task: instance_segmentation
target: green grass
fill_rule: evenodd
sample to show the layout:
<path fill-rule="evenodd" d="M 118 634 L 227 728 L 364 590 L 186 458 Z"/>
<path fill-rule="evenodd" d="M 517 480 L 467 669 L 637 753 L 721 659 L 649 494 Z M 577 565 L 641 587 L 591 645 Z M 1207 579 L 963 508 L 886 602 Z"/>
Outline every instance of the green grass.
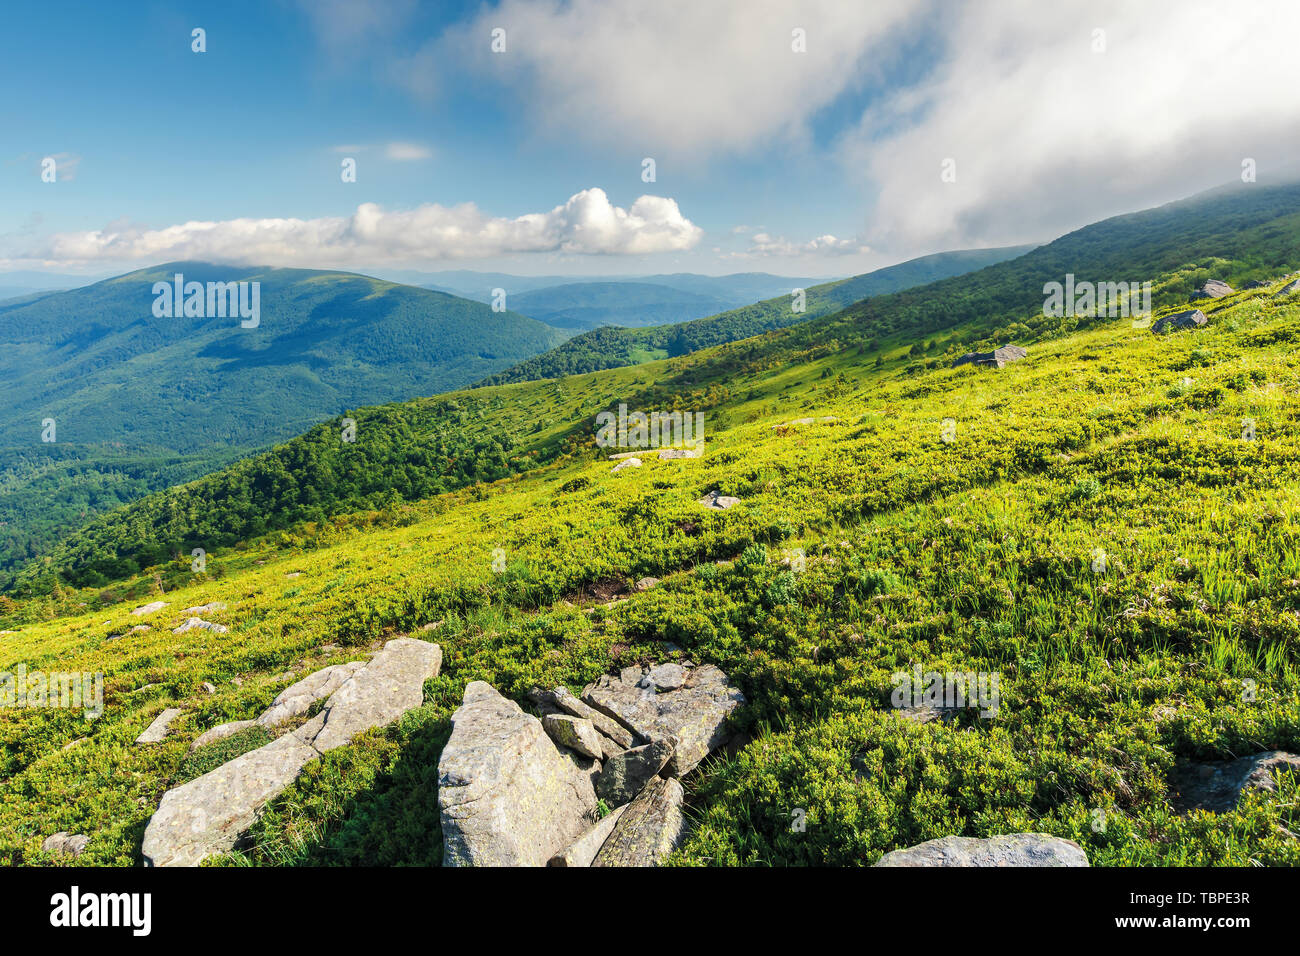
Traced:
<path fill-rule="evenodd" d="M 66 587 L 16 602 L 1 617 L 0 667 L 105 671 L 106 712 L 90 724 L 78 712 L 0 711 L 0 861 L 41 863 L 40 840 L 59 829 L 90 834 L 87 864 L 138 864 L 141 832 L 165 789 L 186 772 L 188 742 L 211 725 L 255 716 L 291 681 L 323 665 L 366 656 L 382 640 L 438 619 L 444 670 L 426 685 L 424 706 L 320 760 L 267 808 L 249 847 L 217 864 L 426 864 L 440 861 L 435 765 L 466 683 L 482 678 L 518 700 L 533 684 L 580 686 L 621 665 L 680 657 L 719 665 L 747 695 L 734 724 L 753 740 L 735 755 L 714 755 L 687 782 L 693 830 L 676 864 L 871 864 L 885 851 L 942 835 L 1041 830 L 1078 840 L 1095 865 L 1297 865 L 1295 780 L 1224 815 L 1176 815 L 1167 804 L 1169 774 L 1178 763 L 1300 747 L 1300 300 L 1274 301 L 1269 288 L 1211 303 L 1207 329 L 1159 337 L 1115 319 L 1039 339 L 1026 360 L 997 372 L 891 357 L 880 367 L 857 347 L 792 349 L 778 361 L 761 338 L 651 366 L 475 391 L 476 429 L 516 428 L 515 474 L 370 512 L 319 519 L 213 549 L 203 576 L 172 560 L 94 592 Z M 667 408 L 673 400 L 707 412 L 705 457 L 615 473 L 592 441 L 594 412 L 621 398 L 636 408 Z M 892 673 L 913 668 L 999 673 L 999 714 L 914 725 L 891 711 Z M 160 625 L 174 625 L 180 607 L 221 599 L 230 635 L 155 629 L 105 642 L 137 621 L 128 610 L 165 587 Z M 609 607 L 582 598 L 591 583 L 651 575 L 664 583 Z M 164 705 L 184 707 L 174 738 L 148 749 L 130 743 Z M 694 501 L 712 488 L 742 499 L 728 512 L 706 513 Z M 782 430 L 772 425 L 810 415 L 838 420 Z M 806 555 L 801 573 L 781 561 L 796 547 Z M 956 441 L 941 440 L 941 420 L 956 419 Z M 1242 440 L 1242 418 L 1255 420 L 1256 439 Z M 491 568 L 496 548 L 507 554 L 503 574 Z M 1108 556 L 1104 573 L 1091 569 L 1098 548 Z"/>

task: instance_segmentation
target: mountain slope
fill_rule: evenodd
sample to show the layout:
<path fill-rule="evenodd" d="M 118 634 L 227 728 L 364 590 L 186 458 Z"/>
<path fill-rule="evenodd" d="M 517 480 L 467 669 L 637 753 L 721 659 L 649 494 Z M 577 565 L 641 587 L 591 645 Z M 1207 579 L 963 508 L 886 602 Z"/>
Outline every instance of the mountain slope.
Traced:
<path fill-rule="evenodd" d="M 690 352 L 805 321 L 840 310 L 852 302 L 967 272 L 1022 254 L 1032 246 L 947 252 L 930 255 L 855 277 L 805 287 L 805 310 L 794 312 L 791 287 L 786 287 L 779 296 L 685 323 L 635 330 L 602 328 L 574 337 L 556 348 L 491 377 L 479 384 L 502 384 L 624 366 Z"/>
<path fill-rule="evenodd" d="M 1278 282 L 1208 304 L 1206 328 L 1159 337 L 1121 317 L 1051 334 L 1002 371 L 872 362 L 851 347 L 736 364 L 754 343 L 738 343 L 661 364 L 467 392 L 397 407 L 407 417 L 383 425 L 384 409 L 361 413 L 356 452 L 383 459 L 368 443 L 428 428 L 460 403 L 465 435 L 512 426 L 535 449 L 573 439 L 572 454 L 498 482 L 215 548 L 202 575 L 177 559 L 93 592 L 44 596 L 0 610 L 0 667 L 104 673 L 106 710 L 97 721 L 56 708 L 0 710 L 0 862 L 51 863 L 40 842 L 55 830 L 91 834 L 83 865 L 139 865 L 140 832 L 166 788 L 195 771 L 189 744 L 217 723 L 255 717 L 286 686 L 319 667 L 368 657 L 373 644 L 397 632 L 438 640 L 445 660 L 418 710 L 331 753 L 264 809 L 244 849 L 217 863 L 423 865 L 441 862 L 436 768 L 467 683 L 485 679 L 526 708 L 531 686 L 582 685 L 636 663 L 684 658 L 721 667 L 744 693 L 733 742 L 688 778 L 693 828 L 672 863 L 700 865 L 872 865 L 884 852 L 941 836 L 1041 831 L 1078 841 L 1094 865 L 1300 865 L 1300 791 L 1293 775 L 1222 813 L 1180 813 L 1177 779 L 1205 762 L 1300 745 L 1300 630 L 1296 623 L 1300 569 L 1300 297 L 1274 299 Z M 592 447 L 592 414 L 620 397 L 642 409 L 705 410 L 705 455 L 612 472 L 607 450 Z M 896 675 L 913 671 L 998 677 L 997 707 L 930 719 L 898 711 Z M 172 632 L 189 606 L 210 603 L 230 633 Z M 146 749 L 130 743 L 164 706 L 181 709 L 172 737 Z M 740 499 L 729 511 L 702 508 L 696 499 L 712 489 Z M 283 486 L 299 472 L 288 461 L 265 476 Z M 149 599 L 169 606 L 143 620 L 129 610 Z M 640 594 L 627 585 L 649 574 L 662 582 Z"/>
<path fill-rule="evenodd" d="M 585 330 L 605 325 L 636 327 L 686 321 L 720 312 L 732 306 L 732 301 L 652 283 L 624 282 L 586 282 L 549 287 L 516 295 L 508 300 L 512 308 L 557 328 Z"/>
<path fill-rule="evenodd" d="M 346 273 L 275 269 L 236 269 L 197 263 L 172 263 L 29 301 L 0 305 L 0 564 L 40 553 L 53 538 L 81 519 L 158 487 L 201 474 L 257 448 L 289 437 L 343 408 L 454 388 L 556 344 L 565 334 L 529 318 L 444 294 Z M 188 281 L 260 281 L 260 326 L 244 329 L 239 318 L 154 317 L 154 281 L 170 282 L 177 272 Z M 41 441 L 47 419 L 55 420 L 54 444 Z M 145 462 L 166 463 L 153 478 Z"/>

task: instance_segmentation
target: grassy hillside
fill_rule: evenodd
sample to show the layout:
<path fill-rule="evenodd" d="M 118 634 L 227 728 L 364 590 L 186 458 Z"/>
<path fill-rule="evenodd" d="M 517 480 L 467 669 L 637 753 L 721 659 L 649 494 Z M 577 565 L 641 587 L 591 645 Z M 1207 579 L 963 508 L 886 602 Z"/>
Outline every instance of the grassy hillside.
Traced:
<path fill-rule="evenodd" d="M 1207 304 L 1207 328 L 1159 337 L 1120 318 L 1057 331 L 1030 346 L 1028 359 L 997 372 L 890 356 L 879 366 L 856 347 L 775 352 L 808 327 L 659 364 L 442 396 L 429 404 L 475 402 L 468 428 L 491 434 L 514 422 L 519 474 L 371 513 L 317 522 L 214 549 L 204 575 L 174 560 L 96 592 L 60 590 L 1 610 L 0 666 L 105 672 L 105 715 L 33 710 L 0 711 L 0 861 L 48 864 L 40 840 L 58 829 L 92 836 L 82 863 L 138 864 L 141 831 L 169 783 L 193 771 L 185 749 L 204 728 L 254 715 L 295 678 L 322 665 L 365 656 L 377 640 L 436 621 L 445 662 L 419 710 L 324 757 L 267 807 L 249 849 L 218 862 L 272 864 L 438 863 L 436 763 L 466 683 L 483 678 L 518 700 L 533 684 L 579 686 L 616 667 L 682 656 L 723 667 L 747 696 L 736 726 L 753 737 L 739 752 L 715 756 L 687 779 L 692 834 L 673 860 L 682 864 L 870 864 L 885 851 L 943 835 L 1039 830 L 1078 840 L 1095 865 L 1300 865 L 1296 779 L 1221 816 L 1171 808 L 1169 774 L 1190 762 L 1300 746 L 1300 296 L 1274 301 L 1272 287 Z M 619 474 L 592 443 L 592 415 L 616 399 L 647 411 L 667 406 L 706 411 L 708 444 L 700 460 L 655 461 Z M 918 724 L 890 707 L 893 673 L 913 668 L 998 673 L 1002 699 L 997 715 Z M 224 600 L 230 634 L 169 633 L 183 606 Z M 176 735 L 155 748 L 130 746 L 162 706 L 183 707 Z M 646 574 L 664 579 L 658 587 L 609 605 L 590 598 L 595 583 L 631 582 Z M 137 622 L 128 609 L 156 596 L 171 603 L 151 630 L 107 641 Z M 741 499 L 729 512 L 704 511 L 695 501 L 712 488 Z M 386 433 L 364 412 L 354 452 Z M 779 428 L 793 418 L 824 416 L 834 421 Z M 532 465 L 531 452 L 550 448 L 549 464 Z M 496 548 L 507 556 L 505 573 L 492 571 Z"/>
<path fill-rule="evenodd" d="M 555 345 L 565 335 L 531 319 L 448 295 L 351 274 L 285 269 L 234 269 L 197 263 L 171 263 L 69 291 L 0 306 L 0 524 L 0 575 L 23 560 L 46 552 L 51 543 L 85 520 L 156 489 L 206 473 L 253 450 L 287 438 L 348 407 L 437 392 L 459 386 Z M 237 318 L 156 318 L 152 313 L 154 281 L 169 281 L 179 271 L 190 281 L 260 281 L 260 327 L 245 330 Z M 42 442 L 43 420 L 56 420 L 55 444 Z"/>
<path fill-rule="evenodd" d="M 555 377 L 624 366 L 687 353 L 807 321 L 840 310 L 854 302 L 971 271 L 1020 255 L 1032 246 L 947 252 L 926 256 L 859 276 L 806 287 L 804 312 L 793 312 L 791 288 L 772 298 L 693 321 L 641 329 L 599 328 L 574 338 L 548 352 L 525 361 L 479 384 L 499 384 Z"/>

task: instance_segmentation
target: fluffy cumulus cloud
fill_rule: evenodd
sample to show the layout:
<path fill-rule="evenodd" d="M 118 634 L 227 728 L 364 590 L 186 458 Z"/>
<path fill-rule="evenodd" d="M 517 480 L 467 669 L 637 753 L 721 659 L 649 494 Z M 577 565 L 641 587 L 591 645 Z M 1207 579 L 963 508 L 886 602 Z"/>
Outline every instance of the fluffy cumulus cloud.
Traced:
<path fill-rule="evenodd" d="M 845 256 L 865 254 L 871 251 L 870 247 L 855 239 L 839 238 L 828 234 L 803 242 L 792 241 L 782 237 L 759 231 L 750 236 L 750 244 L 747 250 L 733 255 L 739 258 L 774 257 L 785 258 Z"/>
<path fill-rule="evenodd" d="M 1240 178 L 1244 159 L 1256 160 L 1259 183 L 1281 174 L 1300 141 L 1300 111 L 1296 111 L 1295 37 L 1300 30 L 1300 5 L 1290 0 L 1150 0 L 1141 4 L 1115 0 L 972 0 L 952 9 L 943 26 L 944 51 L 924 78 L 875 104 L 842 143 L 841 160 L 854 177 L 865 175 L 878 191 L 868 236 L 898 248 L 1047 239 L 1083 224 L 1177 198 Z M 946 159 L 956 177 L 942 178 Z"/>
<path fill-rule="evenodd" d="M 502 85 L 538 130 L 644 151 L 644 155 L 694 157 L 745 150 L 775 137 L 790 140 L 803 134 L 812 115 L 894 51 L 896 31 L 916 15 L 916 0 L 874 0 L 868 3 L 847 3 L 842 0 L 746 0 L 739 2 L 612 0 L 506 0 L 430 41 L 394 67 L 395 78 L 419 97 L 448 87 L 453 77 L 465 74 Z M 504 29 L 505 52 L 491 52 L 492 32 Z"/>
<path fill-rule="evenodd" d="M 562 253 L 578 255 L 638 255 L 689 250 L 699 242 L 704 232 L 682 215 L 674 199 L 644 195 L 626 209 L 612 204 L 603 190 L 591 187 L 549 211 L 510 218 L 489 216 L 472 203 L 452 207 L 430 204 L 403 211 L 386 210 L 373 203 L 361 204 L 352 216 L 309 219 L 240 219 L 212 222 L 190 222 L 159 229 L 114 224 L 101 230 L 57 234 L 32 246 L 11 251 L 10 261 L 31 260 L 50 262 L 134 261 L 149 262 L 182 259 L 289 266 L 347 265 L 358 261 L 399 262 L 481 258 L 520 253 Z"/>

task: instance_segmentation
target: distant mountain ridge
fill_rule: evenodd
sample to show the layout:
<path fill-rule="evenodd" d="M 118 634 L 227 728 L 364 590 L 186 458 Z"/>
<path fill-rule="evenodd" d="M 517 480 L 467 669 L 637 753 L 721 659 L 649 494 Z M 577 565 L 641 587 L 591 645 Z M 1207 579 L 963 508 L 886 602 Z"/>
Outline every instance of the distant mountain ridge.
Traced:
<path fill-rule="evenodd" d="M 709 346 L 737 340 L 830 314 L 861 300 L 969 272 L 1015 257 L 1034 249 L 1033 245 L 985 249 L 959 250 L 928 255 L 854 277 L 804 287 L 803 311 L 794 311 L 793 288 L 784 288 L 772 298 L 687 322 L 636 329 L 605 327 L 579 335 L 548 352 L 527 360 L 506 371 L 483 380 L 479 385 L 504 384 L 625 366 L 661 358 L 686 354 Z"/>
<path fill-rule="evenodd" d="M 565 334 L 533 319 L 450 295 L 355 274 L 314 270 L 228 267 L 196 262 L 174 262 L 141 270 L 76 289 L 0 305 L 0 525 L 0 570 L 17 557 L 31 557 L 67 526 L 166 484 L 197 476 L 256 449 L 295 435 L 342 409 L 447 391 L 562 342 Z M 189 282 L 260 282 L 260 324 L 242 329 L 239 318 L 154 316 L 154 282 L 171 283 L 178 272 Z"/>

